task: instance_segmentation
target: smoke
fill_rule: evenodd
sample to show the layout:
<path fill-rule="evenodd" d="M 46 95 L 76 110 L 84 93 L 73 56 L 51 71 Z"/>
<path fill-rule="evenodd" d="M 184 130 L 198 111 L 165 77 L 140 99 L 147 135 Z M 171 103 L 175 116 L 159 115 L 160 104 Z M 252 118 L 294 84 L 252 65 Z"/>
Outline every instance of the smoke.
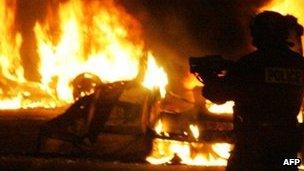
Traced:
<path fill-rule="evenodd" d="M 271 0 L 190 0 L 186 1 L 180 0 L 175 1 L 163 0 L 144 1 L 138 0 L 129 1 L 127 0 L 121 0 L 120 2 L 136 17 L 140 20 L 144 27 L 146 34 L 147 41 L 152 44 L 165 41 L 170 47 L 174 47 L 181 55 L 188 55 L 192 53 L 197 54 L 218 53 L 230 56 L 237 55 L 241 52 L 248 50 L 248 28 L 251 17 L 254 16 L 258 9 L 270 1 Z"/>
<path fill-rule="evenodd" d="M 171 1 L 169 0 L 154 0 L 150 1 L 134 0 L 119 0 L 118 2 L 124 5 L 131 14 L 139 19 L 144 29 L 147 46 L 152 50 L 166 68 L 169 73 L 170 77 L 172 85 L 178 85 L 178 87 L 188 71 L 187 60 L 189 56 L 201 56 L 209 54 L 220 54 L 226 57 L 234 60 L 252 51 L 251 40 L 249 32 L 249 25 L 252 18 L 262 6 L 266 5 L 270 0 L 186 0 L 188 1 L 180 0 Z"/>

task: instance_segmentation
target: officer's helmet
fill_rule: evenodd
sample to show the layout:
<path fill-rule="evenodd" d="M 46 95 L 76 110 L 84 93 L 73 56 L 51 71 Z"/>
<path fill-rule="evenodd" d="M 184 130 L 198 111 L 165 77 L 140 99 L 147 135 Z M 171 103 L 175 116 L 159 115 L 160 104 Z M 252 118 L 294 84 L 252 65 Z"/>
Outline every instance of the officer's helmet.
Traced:
<path fill-rule="evenodd" d="M 282 45 L 288 45 L 287 41 L 288 35 L 288 25 L 285 16 L 284 16 L 279 13 L 271 11 L 266 11 L 261 13 L 254 17 L 252 22 L 251 25 L 251 34 L 253 38 L 253 44 L 257 47 L 269 46 Z"/>

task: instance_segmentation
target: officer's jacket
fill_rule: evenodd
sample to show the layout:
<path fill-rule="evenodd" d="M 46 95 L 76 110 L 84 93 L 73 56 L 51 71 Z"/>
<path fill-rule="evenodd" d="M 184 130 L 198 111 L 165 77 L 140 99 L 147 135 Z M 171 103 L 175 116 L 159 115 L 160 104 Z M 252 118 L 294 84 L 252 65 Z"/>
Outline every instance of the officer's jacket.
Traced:
<path fill-rule="evenodd" d="M 280 48 L 271 48 L 258 50 L 248 55 L 241 58 L 230 71 L 224 79 L 219 79 L 211 82 L 204 87 L 203 94 L 206 98 L 216 103 L 222 103 L 228 100 L 235 100 L 234 113 L 234 117 L 239 119 L 242 123 L 259 124 L 263 124 L 268 123 L 282 125 L 297 124 L 297 119 L 296 117 L 299 112 L 301 105 L 303 92 L 304 70 L 304 61 L 302 56 L 290 50 L 286 47 Z"/>

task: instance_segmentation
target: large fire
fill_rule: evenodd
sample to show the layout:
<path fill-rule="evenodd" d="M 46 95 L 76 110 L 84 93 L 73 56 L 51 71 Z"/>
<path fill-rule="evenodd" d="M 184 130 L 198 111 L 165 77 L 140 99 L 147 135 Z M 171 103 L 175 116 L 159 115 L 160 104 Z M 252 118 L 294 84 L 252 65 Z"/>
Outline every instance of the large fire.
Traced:
<path fill-rule="evenodd" d="M 1 42 L 0 46 L 1 68 L 1 77 L 4 77 L 4 79 L 12 80 L 17 80 L 23 82 L 25 81 L 24 76 L 23 78 L 24 73 L 22 65 L 21 66 L 20 50 L 22 39 L 21 35 L 20 33 L 16 31 L 14 23 L 15 21 L 15 13 L 16 1 L 7 1 L 1 0 L 0 3 L 0 19 L 3 24 L 2 25 L 0 29 L 0 34 L 1 32 L 0 38 Z M 4 82 L 4 80 L 3 81 L 0 82 Z"/>
<path fill-rule="evenodd" d="M 39 70 L 42 80 L 42 85 L 49 91 L 53 93 L 61 100 L 68 102 L 73 102 L 72 91 L 69 83 L 78 75 L 86 72 L 94 74 L 100 77 L 103 82 L 110 82 L 133 79 L 137 76 L 139 60 L 143 54 L 143 42 L 141 41 L 139 24 L 121 8 L 116 5 L 113 1 L 93 1 L 89 3 L 79 0 L 73 0 L 59 5 L 58 19 L 54 19 L 54 15 L 51 11 L 43 23 L 36 23 L 35 32 L 38 45 L 38 52 L 41 60 Z M 59 21 L 59 36 L 55 35 L 52 29 Z"/>
<path fill-rule="evenodd" d="M 0 99 L 0 107 L 7 109 L 42 107 L 47 108 L 64 106 L 74 101 L 73 96 L 71 82 L 77 76 L 83 73 L 90 73 L 98 76 L 104 83 L 125 80 L 135 79 L 139 72 L 139 64 L 141 59 L 147 52 L 144 51 L 144 43 L 141 34 L 140 24 L 120 6 L 111 0 L 103 1 L 96 0 L 92 1 L 71 0 L 59 2 L 58 9 L 54 10 L 53 4 L 49 3 L 47 14 L 44 20 L 36 22 L 34 29 L 37 46 L 37 51 L 40 63 L 36 68 L 41 77 L 41 82 L 32 82 L 27 80 L 24 76 L 24 70 L 20 55 L 20 49 L 22 41 L 22 37 L 20 33 L 16 31 L 15 26 L 16 0 L 0 0 L 0 21 L 3 23 L 0 29 L 0 56 L 1 60 Z M 149 55 L 149 61 L 154 60 L 152 55 Z M 160 90 L 164 95 L 164 89 Z"/>
<path fill-rule="evenodd" d="M 3 24 L 0 28 L 0 55 L 1 61 L 0 65 L 1 69 L 0 83 L 1 87 L 0 92 L 1 98 L 4 102 L 4 104 L 1 104 L 2 107 L 15 108 L 19 103 L 16 98 L 12 100 L 13 102 L 9 104 L 10 99 L 4 99 L 4 97 L 10 97 L 17 96 L 13 89 L 10 88 L 10 84 L 16 81 L 21 82 L 21 84 L 24 84 L 25 80 L 24 76 L 24 72 L 21 61 L 20 53 L 20 49 L 22 41 L 22 38 L 20 33 L 16 31 L 15 26 L 15 19 L 16 1 L 10 1 L 0 0 L 0 20 Z"/>
<path fill-rule="evenodd" d="M 105 83 L 135 79 L 141 71 L 140 65 L 142 60 L 147 56 L 147 65 L 142 83 L 144 87 L 153 90 L 159 90 L 161 99 L 166 98 L 166 87 L 168 83 L 167 75 L 163 68 L 159 67 L 152 53 L 146 51 L 141 33 L 140 24 L 120 6 L 113 0 L 93 0 L 89 1 L 75 0 L 69 0 L 58 2 L 58 9 L 54 10 L 53 4 L 49 4 L 46 17 L 41 21 L 37 21 L 34 28 L 35 37 L 37 44 L 37 51 L 40 63 L 36 68 L 41 77 L 39 82 L 28 81 L 24 76 L 24 69 L 20 54 L 20 49 L 22 42 L 22 36 L 16 28 L 16 0 L 0 0 L 0 20 L 2 24 L 0 28 L 0 102 L 0 109 L 13 109 L 43 107 L 50 108 L 65 106 L 73 102 L 73 90 L 71 84 L 74 78 L 83 73 L 90 73 L 96 75 Z M 190 137 L 192 142 L 169 140 L 158 138 L 153 140 L 153 150 L 147 161 L 153 164 L 160 164 L 176 162 L 192 165 L 217 166 L 222 166 L 226 165 L 232 146 L 226 143 L 205 144 L 198 142 L 202 132 L 197 124 L 190 124 L 188 132 L 183 132 Z M 274 1 L 263 9 L 279 11 L 284 14 L 291 14 L 299 18 L 300 23 L 304 24 L 304 12 L 301 8 L 304 4 L 302 0 Z M 219 114 L 232 114 L 234 102 L 230 101 L 222 105 L 216 105 L 206 100 L 206 107 L 210 113 Z M 169 133 L 163 131 L 163 121 L 157 120 L 154 129 L 159 136 L 170 137 Z M 192 89 L 196 86 L 202 86 L 192 77 L 185 83 L 186 89 Z M 299 121 L 303 122 L 302 113 L 299 113 Z"/>

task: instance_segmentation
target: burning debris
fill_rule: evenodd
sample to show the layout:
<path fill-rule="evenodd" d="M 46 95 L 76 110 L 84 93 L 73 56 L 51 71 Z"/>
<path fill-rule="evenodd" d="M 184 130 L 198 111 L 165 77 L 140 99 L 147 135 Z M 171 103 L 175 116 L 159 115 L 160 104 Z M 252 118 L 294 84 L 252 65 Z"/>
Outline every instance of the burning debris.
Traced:
<path fill-rule="evenodd" d="M 225 166 L 231 149 L 232 149 L 232 145 L 226 142 L 232 142 L 231 137 L 232 123 L 225 118 L 217 119 L 214 117 L 201 113 L 199 113 L 199 119 L 195 115 L 190 119 L 187 113 L 164 113 L 164 112 L 160 114 L 160 117 L 154 126 L 155 136 L 159 138 L 153 139 L 153 146 L 151 154 L 146 159 L 149 163 L 156 164 L 173 164 L 180 163 L 190 165 L 213 166 Z"/>
<path fill-rule="evenodd" d="M 79 95 L 79 90 L 75 88 L 73 93 L 78 100 L 61 115 L 44 124 L 40 131 L 38 139 L 38 150 L 42 152 L 52 152 L 61 153 L 60 146 L 56 150 L 52 144 L 50 149 L 48 143 L 51 139 L 55 140 L 59 140 L 71 143 L 75 147 L 84 150 L 83 148 L 95 148 L 92 145 L 96 143 L 99 135 L 109 134 L 128 135 L 132 137 L 140 136 L 142 138 L 131 140 L 130 144 L 140 141 L 144 141 L 138 145 L 145 145 L 143 149 L 150 149 L 149 142 L 151 143 L 151 136 L 149 139 L 149 132 L 154 121 L 158 116 L 161 109 L 159 107 L 160 100 L 166 96 L 167 77 L 163 69 L 157 65 L 151 53 L 149 53 L 147 57 L 146 69 L 142 83 L 135 81 L 123 81 L 111 83 L 99 83 L 98 79 L 92 75 L 84 74 L 77 77 L 74 81 L 76 87 L 86 91 L 82 91 Z M 141 159 L 145 157 L 149 151 L 143 152 L 141 150 L 133 151 L 137 156 L 140 152 Z M 134 129 L 130 132 L 123 129 L 130 129 Z M 114 149 L 108 147 L 107 151 Z M 102 151 L 100 155 L 105 155 Z M 90 79 L 88 81 L 88 75 Z M 109 142 L 105 142 L 107 145 Z"/>
<path fill-rule="evenodd" d="M 132 108 L 132 104 L 125 103 L 121 102 L 119 104 L 118 100 L 124 90 L 133 83 L 127 82 L 117 82 L 98 86 L 92 95 L 88 95 L 84 96 L 78 100 L 63 114 L 53 119 L 45 124 L 42 128 L 40 132 L 40 136 L 38 142 L 38 147 L 39 151 L 42 142 L 43 137 L 47 137 L 61 139 L 71 142 L 76 145 L 79 146 L 84 143 L 84 142 L 87 137 L 90 143 L 96 143 L 98 134 L 103 131 L 104 126 L 106 122 L 110 116 L 111 112 L 116 104 L 126 110 L 128 108 Z M 122 107 L 127 107 L 126 109 Z"/>

